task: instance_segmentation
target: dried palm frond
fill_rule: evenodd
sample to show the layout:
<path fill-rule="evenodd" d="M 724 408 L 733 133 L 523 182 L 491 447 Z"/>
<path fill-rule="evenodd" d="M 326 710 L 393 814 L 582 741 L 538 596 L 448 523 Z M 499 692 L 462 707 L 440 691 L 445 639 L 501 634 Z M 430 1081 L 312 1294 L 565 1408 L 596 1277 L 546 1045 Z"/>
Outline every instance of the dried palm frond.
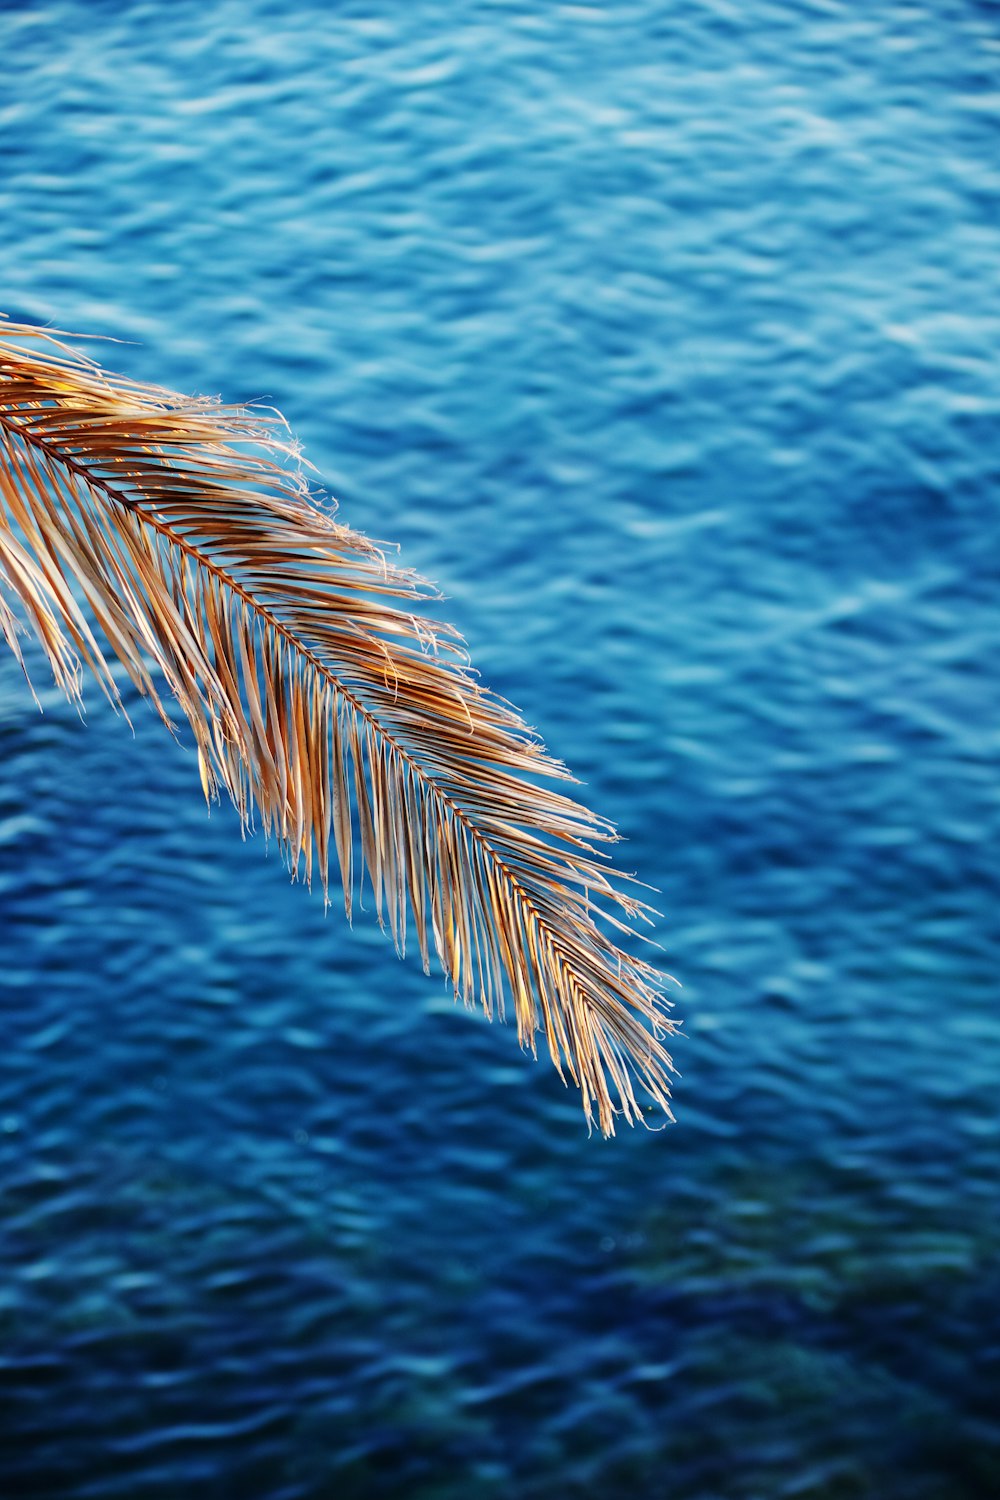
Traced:
<path fill-rule="evenodd" d="M 379 916 L 402 951 L 409 922 L 427 970 L 432 945 L 457 997 L 503 1014 L 505 992 L 512 996 L 522 1046 L 543 1030 L 554 1064 L 580 1087 L 585 1112 L 611 1134 L 616 1116 L 641 1119 L 635 1083 L 669 1114 L 669 1061 L 661 1037 L 672 1030 L 655 970 L 619 949 L 595 922 L 595 913 L 623 931 L 646 910 L 599 861 L 593 842 L 613 839 L 611 826 L 533 777 L 570 779 L 509 707 L 475 682 L 455 633 L 410 610 L 432 593 L 421 579 L 389 563 L 367 539 L 333 520 L 311 500 L 278 419 L 179 395 L 113 375 L 41 330 L 4 322 L 0 327 L 0 588 L 0 627 L 19 659 L 17 601 L 67 695 L 79 699 L 84 663 L 116 705 L 120 702 L 108 648 L 169 725 L 161 677 L 193 729 L 206 797 L 225 787 L 247 826 L 254 811 L 283 847 L 293 871 L 326 883 L 334 859 L 339 867 L 348 915 L 363 871 L 371 881 Z"/>

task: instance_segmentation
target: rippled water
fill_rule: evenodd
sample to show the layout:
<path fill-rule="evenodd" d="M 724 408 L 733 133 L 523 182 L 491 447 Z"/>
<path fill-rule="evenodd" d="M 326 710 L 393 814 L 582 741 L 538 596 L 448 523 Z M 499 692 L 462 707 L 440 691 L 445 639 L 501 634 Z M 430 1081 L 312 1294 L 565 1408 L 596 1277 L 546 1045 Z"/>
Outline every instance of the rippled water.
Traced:
<path fill-rule="evenodd" d="M 140 378 L 282 407 L 352 521 L 440 582 L 486 679 L 521 706 L 629 840 L 625 861 L 662 892 L 664 961 L 684 981 L 676 1127 L 599 1141 L 555 1076 L 392 954 L 372 921 L 327 915 L 222 808 L 206 819 L 192 755 L 136 707 L 135 736 L 92 695 L 86 726 L 46 688 L 39 716 L 12 661 L 0 663 L 0 909 L 3 937 L 0 1082 L 0 1492 L 14 1496 L 445 1497 L 980 1500 L 1000 1493 L 999 783 L 1000 11 L 995 4 L 689 0 L 592 5 L 469 4 L 128 4 L 51 2 L 0 7 L 0 279 L 11 316 L 118 336 L 104 360 Z"/>

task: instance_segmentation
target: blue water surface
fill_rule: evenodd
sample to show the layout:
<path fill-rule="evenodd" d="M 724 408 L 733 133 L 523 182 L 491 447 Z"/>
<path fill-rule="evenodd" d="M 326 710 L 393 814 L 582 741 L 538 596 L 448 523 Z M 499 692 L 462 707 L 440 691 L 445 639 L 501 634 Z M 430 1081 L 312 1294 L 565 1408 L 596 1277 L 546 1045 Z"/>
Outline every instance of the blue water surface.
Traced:
<path fill-rule="evenodd" d="M 589 1139 L 573 1092 L 384 942 L 370 913 L 348 923 L 300 888 L 225 807 L 205 816 L 194 756 L 130 698 L 135 734 L 91 691 L 84 725 L 32 658 L 40 715 L 12 658 L 0 663 L 0 1491 L 4 1496 L 464 1500 L 985 1500 L 1000 1493 L 1000 1011 L 1000 595 L 1000 7 L 971 0 L 629 0 L 589 3 L 42 0 L 0 6 L 0 303 L 14 318 L 123 339 L 99 356 L 137 379 L 281 407 L 353 526 L 401 544 L 403 560 L 439 582 L 485 679 L 520 706 L 627 839 L 621 861 L 658 889 L 664 964 L 683 981 L 676 1126 Z"/>

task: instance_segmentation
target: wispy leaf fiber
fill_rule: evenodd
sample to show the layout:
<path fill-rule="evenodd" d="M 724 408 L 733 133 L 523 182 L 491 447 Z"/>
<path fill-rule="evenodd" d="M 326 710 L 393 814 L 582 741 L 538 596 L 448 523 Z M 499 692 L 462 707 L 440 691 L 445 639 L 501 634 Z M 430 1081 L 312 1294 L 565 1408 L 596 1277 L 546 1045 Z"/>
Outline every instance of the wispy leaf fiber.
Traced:
<path fill-rule="evenodd" d="M 40 640 L 60 687 L 79 699 L 84 665 L 119 705 L 113 656 L 169 725 L 171 697 L 192 727 L 206 796 L 226 788 L 247 827 L 256 816 L 281 843 L 293 872 L 327 884 L 339 870 L 348 916 L 363 876 L 370 880 L 380 921 L 401 948 L 412 933 L 428 970 L 433 949 L 457 996 L 494 1015 L 512 998 L 521 1042 L 533 1048 L 541 1030 L 558 1071 L 579 1085 L 585 1112 L 611 1134 L 616 1118 L 641 1119 L 643 1096 L 669 1113 L 666 1003 L 656 971 L 618 947 L 604 929 L 627 931 L 646 910 L 594 848 L 614 830 L 545 781 L 571 779 L 508 705 L 477 684 L 454 631 L 414 611 L 433 591 L 313 503 L 278 418 L 182 396 L 117 377 L 41 330 L 3 322 L 0 326 L 0 629 L 20 660 L 19 631 L 25 622 Z"/>

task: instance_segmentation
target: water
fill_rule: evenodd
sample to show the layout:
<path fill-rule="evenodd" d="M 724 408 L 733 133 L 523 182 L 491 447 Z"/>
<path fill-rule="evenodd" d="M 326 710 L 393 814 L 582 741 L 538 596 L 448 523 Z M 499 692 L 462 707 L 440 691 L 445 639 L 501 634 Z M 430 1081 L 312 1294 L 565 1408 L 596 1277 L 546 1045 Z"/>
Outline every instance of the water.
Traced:
<path fill-rule="evenodd" d="M 628 838 L 624 862 L 659 889 L 666 965 L 684 981 L 676 1127 L 592 1140 L 557 1077 L 390 952 L 372 920 L 327 915 L 222 808 L 206 819 L 192 757 L 137 706 L 134 735 L 91 694 L 86 726 L 46 687 L 39 716 L 12 660 L 0 664 L 0 898 L 4 960 L 0 1068 L 0 1490 L 15 1497 L 210 1496 L 736 1500 L 983 1500 L 1000 1492 L 997 916 L 1000 881 L 997 493 L 1000 416 L 1000 11 L 990 3 L 684 3 L 272 6 L 260 0 L 125 5 L 55 1 L 0 10 L 0 277 L 11 316 L 120 337 L 104 361 L 141 379 L 280 406 L 352 521 L 438 581 L 486 679 L 520 706 Z"/>

